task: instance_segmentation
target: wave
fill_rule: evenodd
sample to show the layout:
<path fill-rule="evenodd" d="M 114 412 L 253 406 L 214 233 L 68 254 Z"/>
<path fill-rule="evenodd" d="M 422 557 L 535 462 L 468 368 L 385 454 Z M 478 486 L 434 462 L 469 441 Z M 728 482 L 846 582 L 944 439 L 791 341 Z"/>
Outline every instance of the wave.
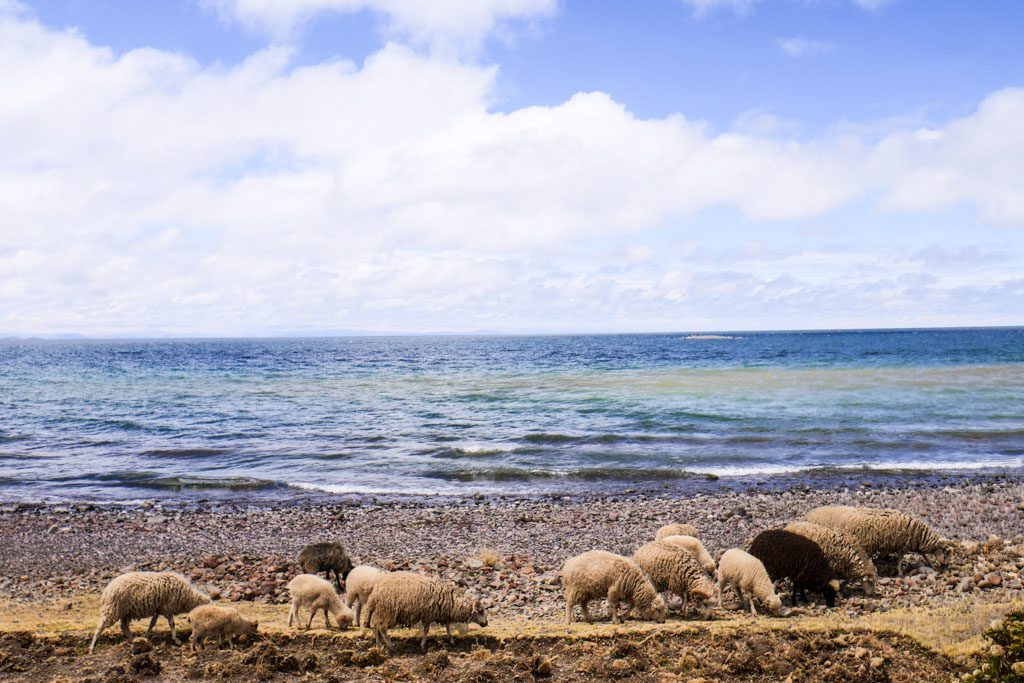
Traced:
<path fill-rule="evenodd" d="M 168 475 L 151 471 L 122 470 L 110 472 L 93 474 L 74 478 L 60 478 L 53 480 L 70 483 L 82 480 L 101 482 L 108 486 L 123 487 L 133 487 L 180 491 L 182 490 L 219 489 L 239 491 L 276 487 L 282 485 L 275 481 L 249 477 L 216 477 L 185 475 Z"/>
<path fill-rule="evenodd" d="M 139 454 L 150 457 L 173 458 L 195 458 L 208 457 L 220 455 L 230 452 L 228 449 L 209 448 L 180 448 L 154 449 L 143 451 Z"/>
<path fill-rule="evenodd" d="M 479 458 L 506 454 L 512 452 L 512 448 L 479 444 L 470 444 L 461 446 L 446 448 L 440 448 L 429 451 L 433 457 L 445 459 Z"/>
<path fill-rule="evenodd" d="M 741 339 L 744 337 L 738 336 L 710 334 L 694 334 L 683 337 L 681 338 L 685 340 L 732 340 Z"/>
<path fill-rule="evenodd" d="M 278 482 L 269 480 L 247 477 L 227 477 L 221 478 L 190 476 L 184 475 L 182 476 L 174 476 L 158 477 L 134 481 L 129 485 L 150 488 L 172 490 L 193 490 L 220 489 L 236 491 L 246 491 L 257 490 L 282 486 Z"/>
<path fill-rule="evenodd" d="M 705 479 L 716 476 L 686 470 L 663 468 L 640 470 L 632 468 L 603 467 L 581 468 L 566 470 L 550 470 L 531 468 L 499 467 L 500 468 L 451 470 L 426 473 L 424 476 L 435 479 L 463 482 L 489 481 L 496 482 L 524 482 L 554 479 L 572 481 L 663 481 L 683 479 Z"/>

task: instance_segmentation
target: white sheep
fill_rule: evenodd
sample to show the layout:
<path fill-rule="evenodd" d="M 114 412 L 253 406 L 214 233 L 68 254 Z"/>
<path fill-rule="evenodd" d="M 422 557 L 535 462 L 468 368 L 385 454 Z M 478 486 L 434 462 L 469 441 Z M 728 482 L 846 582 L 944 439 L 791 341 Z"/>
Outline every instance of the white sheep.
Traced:
<path fill-rule="evenodd" d="M 877 582 L 877 570 L 871 558 L 855 539 L 841 531 L 811 522 L 798 521 L 787 525 L 784 530 L 804 537 L 818 544 L 832 568 L 842 578 L 849 581 L 860 581 L 865 593 L 870 596 L 874 594 Z"/>
<path fill-rule="evenodd" d="M 869 556 L 878 557 L 895 554 L 898 559 L 897 565 L 898 573 L 902 576 L 904 572 L 904 554 L 911 552 L 920 553 L 931 566 L 943 564 L 951 542 L 941 538 L 922 521 L 900 510 L 844 506 L 823 506 L 810 511 L 805 517 L 808 521 L 838 530 L 855 539 Z"/>
<path fill-rule="evenodd" d="M 233 647 L 233 636 L 238 635 L 252 634 L 257 632 L 258 621 L 244 619 L 236 609 L 229 607 L 210 604 L 197 607 L 189 613 L 189 618 L 192 623 L 192 633 L 190 639 L 190 647 L 193 652 L 207 639 L 215 638 L 220 646 L 226 641 L 229 648 Z"/>
<path fill-rule="evenodd" d="M 372 591 L 362 611 L 360 625 L 373 629 L 377 643 L 386 645 L 389 650 L 394 647 L 387 630 L 395 626 L 420 626 L 422 630 L 420 646 L 425 651 L 430 626 L 434 623 L 445 625 L 449 642 L 453 642 L 451 625 L 474 623 L 486 628 L 488 622 L 485 610 L 481 602 L 472 598 L 454 585 L 438 578 L 410 572 L 381 573 L 375 580 Z"/>
<path fill-rule="evenodd" d="M 367 565 L 358 565 L 350 571 L 346 579 L 345 599 L 347 606 L 355 611 L 355 622 L 358 626 L 361 622 L 360 618 L 362 606 L 365 605 L 373 589 L 374 581 L 384 572 L 378 568 Z"/>
<path fill-rule="evenodd" d="M 721 557 L 718 568 L 719 608 L 722 608 L 722 595 L 726 586 L 731 586 L 738 594 L 742 607 L 745 608 L 748 601 L 751 614 L 756 616 L 755 599 L 763 604 L 773 615 L 778 616 L 783 612 L 781 600 L 775 592 L 773 584 L 763 564 L 757 558 L 738 548 L 727 550 Z"/>
<path fill-rule="evenodd" d="M 99 623 L 92 639 L 89 650 L 93 653 L 99 633 L 120 620 L 121 631 L 125 638 L 130 638 L 130 620 L 152 617 L 146 633 L 146 639 L 150 637 L 159 616 L 165 616 L 170 628 L 172 641 L 176 641 L 175 615 L 188 612 L 196 607 L 210 602 L 210 598 L 194 589 L 188 579 L 180 574 L 171 572 L 127 572 L 116 577 L 106 586 L 101 595 Z"/>
<path fill-rule="evenodd" d="M 634 562 L 640 567 L 659 591 L 671 591 L 682 599 L 683 615 L 688 616 L 689 600 L 692 595 L 695 603 L 709 601 L 715 594 L 715 586 L 708 578 L 700 564 L 689 549 L 660 541 L 655 541 L 646 544 L 637 550 L 633 557 Z"/>
<path fill-rule="evenodd" d="M 716 564 L 702 543 L 698 538 L 688 535 L 671 535 L 658 540 L 665 543 L 688 550 L 697 560 L 705 571 L 710 575 L 714 575 L 716 568 Z"/>
<path fill-rule="evenodd" d="M 566 615 L 568 624 L 573 622 L 573 607 L 580 604 L 586 623 L 592 622 L 587 603 L 591 600 L 606 598 L 613 623 L 620 623 L 619 603 L 625 603 L 627 608 L 623 616 L 628 613 L 630 607 L 636 609 L 641 616 L 663 622 L 667 615 L 667 604 L 637 564 L 628 558 L 605 551 L 593 550 L 566 560 L 562 568 L 562 582 L 566 600 Z"/>
<path fill-rule="evenodd" d="M 693 525 L 681 523 L 673 523 L 661 527 L 656 533 L 655 540 L 662 540 L 666 537 L 680 535 L 690 536 L 695 538 L 699 537 L 697 530 Z"/>
<path fill-rule="evenodd" d="M 333 585 L 329 582 L 313 574 L 300 574 L 292 579 L 287 585 L 291 601 L 291 606 L 288 618 L 288 626 L 292 627 L 293 621 L 300 622 L 300 609 L 305 608 L 310 609 L 310 615 L 305 628 L 310 629 L 316 613 L 323 610 L 326 628 L 331 629 L 329 614 L 334 615 L 338 623 L 339 628 L 343 630 L 353 623 L 354 615 L 337 594 Z"/>

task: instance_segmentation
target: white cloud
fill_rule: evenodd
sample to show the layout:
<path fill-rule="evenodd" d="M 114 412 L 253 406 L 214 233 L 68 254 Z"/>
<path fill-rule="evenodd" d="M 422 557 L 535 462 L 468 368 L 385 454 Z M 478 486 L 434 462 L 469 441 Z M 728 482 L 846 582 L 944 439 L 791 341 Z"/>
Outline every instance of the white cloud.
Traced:
<path fill-rule="evenodd" d="M 782 52 L 792 57 L 798 57 L 818 55 L 829 52 L 835 49 L 834 44 L 824 41 L 800 38 L 778 39 L 779 48 Z"/>
<path fill-rule="evenodd" d="M 239 22 L 250 29 L 268 34 L 277 39 L 288 38 L 295 30 L 321 13 L 353 13 L 368 11 L 380 14 L 387 18 L 390 32 L 407 36 L 418 42 L 434 42 L 477 43 L 503 21 L 535 19 L 553 14 L 558 6 L 558 0 L 267 0 L 199 0 L 202 4 L 225 19 Z"/>
<path fill-rule="evenodd" d="M 746 14 L 759 0 L 683 0 L 684 4 L 688 5 L 692 10 L 695 16 L 704 16 L 714 11 L 723 10 L 730 11 L 740 14 Z"/>
<path fill-rule="evenodd" d="M 702 17 L 717 11 L 729 11 L 741 15 L 747 14 L 756 5 L 763 0 L 681 0 L 684 4 L 690 7 L 695 16 Z M 878 11 L 885 5 L 889 4 L 894 0 L 852 0 L 853 4 L 866 11 Z"/>
<path fill-rule="evenodd" d="M 204 66 L 179 55 L 144 48 L 117 56 L 72 32 L 53 32 L 23 17 L 0 18 L 0 149 L 0 331 L 118 333 L 134 331 L 233 334 L 361 328 L 385 330 L 690 328 L 731 315 L 739 327 L 758 324 L 754 314 L 797 323 L 830 310 L 845 311 L 835 324 L 851 324 L 882 309 L 904 315 L 913 301 L 937 316 L 961 293 L 980 323 L 1002 315 L 1024 298 L 1013 261 L 963 282 L 950 269 L 935 283 L 906 285 L 897 276 L 935 266 L 935 261 L 897 262 L 869 254 L 853 260 L 801 251 L 702 261 L 668 253 L 656 241 L 714 210 L 738 211 L 757 230 L 778 230 L 774 221 L 811 221 L 855 203 L 902 212 L 966 205 L 994 223 L 1024 227 L 1024 89 L 996 92 L 968 116 L 928 130 L 894 130 L 877 141 L 846 133 L 799 140 L 784 125 L 720 131 L 682 116 L 642 120 L 604 93 L 580 93 L 558 105 L 493 112 L 496 70 L 388 45 L 359 66 L 335 61 L 293 69 L 287 49 L 266 49 L 236 67 Z"/>
<path fill-rule="evenodd" d="M 853 0 L 854 4 L 863 9 L 870 11 L 876 11 L 880 9 L 884 6 L 889 4 L 894 0 Z"/>

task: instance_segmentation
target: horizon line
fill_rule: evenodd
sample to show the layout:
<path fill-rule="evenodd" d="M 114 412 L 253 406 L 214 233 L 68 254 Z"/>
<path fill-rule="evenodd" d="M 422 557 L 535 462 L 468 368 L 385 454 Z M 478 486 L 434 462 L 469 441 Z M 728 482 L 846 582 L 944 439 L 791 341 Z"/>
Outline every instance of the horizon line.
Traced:
<path fill-rule="evenodd" d="M 810 328 L 722 329 L 708 329 L 704 330 L 688 329 L 661 331 L 496 331 L 489 330 L 412 332 L 351 330 L 351 331 L 302 333 L 290 332 L 279 334 L 230 335 L 184 335 L 168 334 L 160 336 L 139 335 L 95 336 L 78 333 L 14 334 L 0 335 L 0 341 L 227 341 L 289 339 L 333 339 L 383 337 L 479 337 L 642 336 L 797 333 L 845 333 L 998 330 L 1024 329 L 1024 324 L 1003 325 L 966 325 L 932 326 Z"/>

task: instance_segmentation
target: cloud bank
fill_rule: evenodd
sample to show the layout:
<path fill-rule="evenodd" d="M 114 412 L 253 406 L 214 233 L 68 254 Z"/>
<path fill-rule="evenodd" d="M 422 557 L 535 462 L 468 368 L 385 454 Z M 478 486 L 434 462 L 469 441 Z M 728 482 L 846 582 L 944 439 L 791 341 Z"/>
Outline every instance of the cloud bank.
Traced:
<path fill-rule="evenodd" d="M 721 232 L 703 222 L 716 212 L 734 214 L 766 242 L 781 225 L 821 221 L 853 205 L 881 214 L 964 208 L 984 222 L 1016 230 L 1024 226 L 1024 89 L 994 92 L 970 114 L 932 128 L 898 129 L 870 136 L 848 127 L 808 139 L 779 133 L 716 129 L 681 115 L 645 120 L 602 92 L 579 93 L 558 105 L 494 111 L 496 68 L 390 43 L 361 64 L 337 61 L 295 68 L 287 48 L 268 48 L 236 66 L 204 66 L 178 54 L 144 48 L 117 55 L 73 32 L 49 30 L 18 11 L 0 13 L 0 77 L 7 92 L 0 109 L 0 333 L 252 334 L 359 329 L 390 331 L 683 329 L 806 326 L 817 320 L 830 324 L 947 324 L 967 305 L 975 323 L 1003 321 L 1024 298 L 1017 262 L 995 259 L 964 281 L 961 266 L 875 250 L 793 248 L 783 251 L 694 247 L 695 235 Z M 420 3 L 378 3 L 407 25 L 477 35 L 502 17 L 548 10 L 551 3 L 489 2 L 479 16 L 449 25 L 443 7 L 420 23 L 402 13 Z M 239 12 L 278 11 L 281 3 L 236 0 Z M 309 1 L 281 20 L 287 25 L 315 5 L 370 6 Z"/>

